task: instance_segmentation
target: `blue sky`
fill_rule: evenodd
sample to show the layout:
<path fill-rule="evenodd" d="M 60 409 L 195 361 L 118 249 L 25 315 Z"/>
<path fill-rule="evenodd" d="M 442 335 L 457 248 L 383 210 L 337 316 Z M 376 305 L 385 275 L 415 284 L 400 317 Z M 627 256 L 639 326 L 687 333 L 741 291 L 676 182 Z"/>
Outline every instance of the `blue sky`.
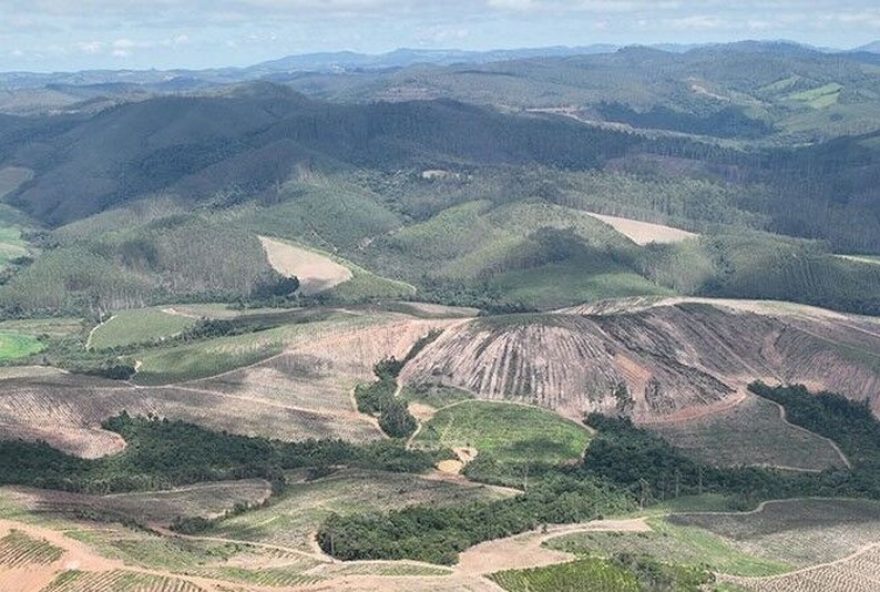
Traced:
<path fill-rule="evenodd" d="M 787 39 L 823 46 L 849 48 L 880 39 L 880 2 L 873 0 L 427 0 L 0 0 L 0 70 L 54 70 L 242 66 L 291 54 L 345 49 L 376 53 L 402 47 L 481 49 L 605 43 L 628 44 L 721 42 L 744 39 Z"/>

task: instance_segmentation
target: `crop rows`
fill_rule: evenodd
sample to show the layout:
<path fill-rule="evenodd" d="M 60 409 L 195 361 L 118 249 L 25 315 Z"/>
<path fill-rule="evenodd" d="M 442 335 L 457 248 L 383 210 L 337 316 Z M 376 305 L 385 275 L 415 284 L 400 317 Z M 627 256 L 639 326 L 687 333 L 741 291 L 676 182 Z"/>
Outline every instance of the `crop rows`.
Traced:
<path fill-rule="evenodd" d="M 490 578 L 509 592 L 573 592 L 585 590 L 592 592 L 638 592 L 641 588 L 636 578 L 627 572 L 598 559 L 584 559 L 576 561 L 540 568 L 502 571 L 491 575 Z"/>
<path fill-rule="evenodd" d="M 280 587 L 291 586 L 306 586 L 320 582 L 323 578 L 316 575 L 306 575 L 295 565 L 290 568 L 277 567 L 273 568 L 248 569 L 236 567 L 225 567 L 205 568 L 192 572 L 192 574 L 219 580 L 231 581 L 264 586 Z"/>
<path fill-rule="evenodd" d="M 447 576 L 451 573 L 448 569 L 440 567 L 434 567 L 427 565 L 400 562 L 382 563 L 364 562 L 366 563 L 347 563 L 339 565 L 329 565 L 321 571 L 321 575 L 334 576 L 365 575 L 392 576 Z"/>
<path fill-rule="evenodd" d="M 858 500 L 831 500 L 813 499 L 772 502 L 765 505 L 761 511 L 751 513 L 703 514 L 675 514 L 668 519 L 672 524 L 702 528 L 723 538 L 741 552 L 760 558 L 776 560 L 800 567 L 807 567 L 836 560 L 877 541 L 880 536 L 880 503 Z"/>
<path fill-rule="evenodd" d="M 185 580 L 119 570 L 96 573 L 74 571 L 65 572 L 57 577 L 55 581 L 46 588 L 43 592 L 204 592 L 203 589 Z"/>
<path fill-rule="evenodd" d="M 737 585 L 751 592 L 876 592 L 880 587 L 880 548 L 875 547 L 848 560 L 773 578 L 739 578 L 731 580 Z"/>
<path fill-rule="evenodd" d="M 8 568 L 12 568 L 36 564 L 49 564 L 59 559 L 63 553 L 61 549 L 45 541 L 32 538 L 20 532 L 13 530 L 0 540 L 0 565 Z"/>

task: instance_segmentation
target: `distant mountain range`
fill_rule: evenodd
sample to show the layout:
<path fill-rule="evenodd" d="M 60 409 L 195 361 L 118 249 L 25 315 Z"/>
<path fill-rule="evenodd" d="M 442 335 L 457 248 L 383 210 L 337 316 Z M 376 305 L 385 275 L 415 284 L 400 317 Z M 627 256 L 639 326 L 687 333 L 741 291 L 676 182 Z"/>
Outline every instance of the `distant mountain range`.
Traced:
<path fill-rule="evenodd" d="M 311 72 L 326 73 L 391 69 L 402 68 L 419 64 L 442 66 L 457 64 L 482 64 L 501 61 L 614 53 L 625 46 L 606 44 L 592 44 L 572 47 L 558 46 L 480 51 L 471 51 L 452 49 L 421 49 L 403 48 L 380 54 L 368 54 L 349 51 L 323 52 L 288 56 L 242 68 L 221 68 L 198 70 L 177 69 L 169 70 L 87 70 L 75 72 L 36 73 L 26 72 L 0 72 L 0 92 L 43 88 L 53 85 L 70 86 L 119 85 L 148 85 L 159 91 L 177 91 L 196 90 L 207 85 L 241 82 L 282 74 Z M 718 44 L 659 44 L 645 46 L 670 53 L 684 53 L 698 49 L 715 48 L 728 50 L 785 49 L 794 52 L 836 53 L 841 50 L 815 47 L 784 40 L 774 41 L 746 41 Z M 880 53 L 880 40 L 851 50 L 854 53 Z"/>
<path fill-rule="evenodd" d="M 880 40 L 867 44 L 862 46 L 855 49 L 854 51 L 861 52 L 880 53 Z"/>

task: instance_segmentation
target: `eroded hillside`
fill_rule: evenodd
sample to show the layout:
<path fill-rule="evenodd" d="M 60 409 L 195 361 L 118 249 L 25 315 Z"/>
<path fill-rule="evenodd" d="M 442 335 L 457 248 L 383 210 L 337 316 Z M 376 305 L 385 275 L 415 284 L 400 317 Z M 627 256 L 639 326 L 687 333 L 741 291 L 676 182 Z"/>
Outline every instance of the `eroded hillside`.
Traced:
<path fill-rule="evenodd" d="M 579 417 L 586 411 L 623 412 L 644 423 L 689 419 L 731 407 L 744 399 L 745 385 L 757 379 L 773 383 L 806 383 L 813 388 L 834 390 L 858 399 L 868 398 L 876 413 L 880 408 L 880 360 L 875 353 L 880 347 L 880 325 L 871 320 L 840 315 L 819 316 L 770 308 L 737 309 L 722 305 L 683 301 L 649 306 L 630 312 L 597 313 L 597 309 L 576 309 L 541 315 L 522 315 L 476 320 L 451 329 L 414 359 L 404 371 L 403 378 L 410 383 L 437 382 L 471 390 L 483 398 L 519 400 L 555 409 L 562 414 Z"/>

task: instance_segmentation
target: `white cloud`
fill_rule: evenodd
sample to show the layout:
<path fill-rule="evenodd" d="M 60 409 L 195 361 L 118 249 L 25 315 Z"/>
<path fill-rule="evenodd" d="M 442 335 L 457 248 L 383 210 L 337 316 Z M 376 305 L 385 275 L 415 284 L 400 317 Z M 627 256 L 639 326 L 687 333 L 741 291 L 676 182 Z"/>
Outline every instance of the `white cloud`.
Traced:
<path fill-rule="evenodd" d="M 112 46 L 117 49 L 130 49 L 137 46 L 135 42 L 130 39 L 126 38 L 120 38 L 113 41 Z"/>
<path fill-rule="evenodd" d="M 706 30 L 717 29 L 725 26 L 726 22 L 718 17 L 706 15 L 694 15 L 680 18 L 666 19 L 664 24 L 674 29 L 683 30 Z"/>
<path fill-rule="evenodd" d="M 76 44 L 77 48 L 82 52 L 91 55 L 99 54 L 104 48 L 104 43 L 100 41 L 89 41 L 85 42 L 80 42 Z"/>

